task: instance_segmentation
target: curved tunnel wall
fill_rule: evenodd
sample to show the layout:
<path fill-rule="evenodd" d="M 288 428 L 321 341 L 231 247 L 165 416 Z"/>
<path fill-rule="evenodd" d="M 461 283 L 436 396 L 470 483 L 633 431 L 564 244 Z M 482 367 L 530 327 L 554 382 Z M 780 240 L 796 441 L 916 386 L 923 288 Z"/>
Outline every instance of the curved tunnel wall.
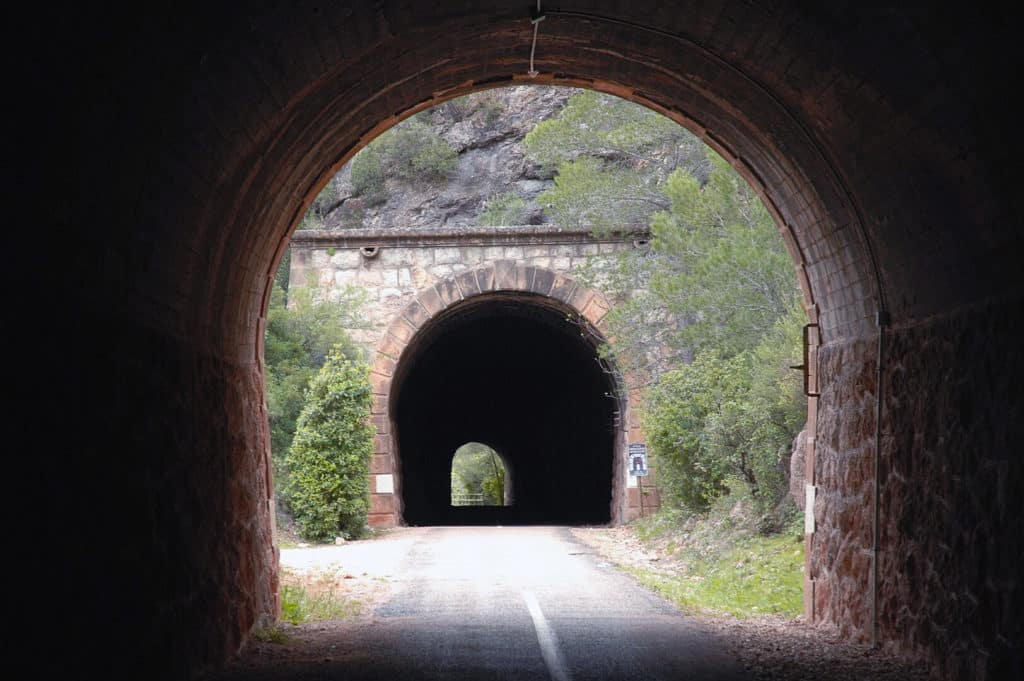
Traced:
<path fill-rule="evenodd" d="M 26 142 L 22 199 L 56 224 L 54 251 L 68 255 L 57 269 L 24 266 L 20 282 L 64 299 L 62 314 L 42 320 L 35 348 L 56 392 L 47 401 L 75 405 L 62 423 L 75 443 L 48 453 L 39 491 L 47 498 L 46 532 L 81 514 L 124 518 L 127 543 L 114 542 L 100 526 L 80 525 L 60 548 L 38 554 L 40 574 L 54 584 L 53 603 L 80 602 L 77 613 L 113 612 L 112 626 L 126 633 L 122 663 L 169 674 L 223 661 L 276 606 L 276 566 L 260 346 L 271 277 L 292 229 L 320 186 L 369 139 L 403 117 L 454 95 L 511 82 L 559 83 L 600 89 L 646 104 L 684 123 L 733 162 L 764 197 L 788 239 L 808 296 L 810 313 L 822 321 L 821 396 L 813 472 L 819 491 L 811 553 L 816 613 L 856 639 L 870 631 L 869 572 L 875 396 L 882 395 L 880 635 L 886 645 L 926 656 L 940 673 L 959 678 L 999 678 L 1020 667 L 1021 461 L 1022 296 L 1015 110 L 1002 100 L 1018 69 L 1012 22 L 979 6 L 966 11 L 824 3 L 560 2 L 539 29 L 536 80 L 527 77 L 532 29 L 522 3 L 478 0 L 448 5 L 387 0 L 375 3 L 204 3 L 201 9 L 127 8 L 112 19 L 83 6 L 22 22 L 23 30 L 48 46 L 14 74 L 20 138 Z M 78 669 L 108 667 L 99 634 L 76 641 Z M 881 384 L 875 378 L 878 308 L 889 313 Z M 46 433 L 53 423 L 36 412 L 27 421 Z"/>

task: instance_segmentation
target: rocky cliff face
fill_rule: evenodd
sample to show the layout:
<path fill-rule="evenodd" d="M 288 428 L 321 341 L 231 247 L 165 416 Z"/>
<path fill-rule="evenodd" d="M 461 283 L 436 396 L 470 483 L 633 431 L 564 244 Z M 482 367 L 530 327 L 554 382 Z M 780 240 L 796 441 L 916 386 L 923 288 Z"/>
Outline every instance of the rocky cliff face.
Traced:
<path fill-rule="evenodd" d="M 507 213 L 519 224 L 541 224 L 548 221 L 537 201 L 538 195 L 554 182 L 524 156 L 523 138 L 537 123 L 558 113 L 575 90 L 569 88 L 545 86 L 519 86 L 481 92 L 444 103 L 416 116 L 456 152 L 454 166 L 443 179 L 427 182 L 409 181 L 386 172 L 385 191 L 375 198 L 357 190 L 352 181 L 352 161 L 335 176 L 316 208 L 320 211 L 319 219 L 305 220 L 301 228 L 341 229 L 350 228 L 437 228 L 479 224 L 483 213 L 501 199 L 517 208 Z"/>

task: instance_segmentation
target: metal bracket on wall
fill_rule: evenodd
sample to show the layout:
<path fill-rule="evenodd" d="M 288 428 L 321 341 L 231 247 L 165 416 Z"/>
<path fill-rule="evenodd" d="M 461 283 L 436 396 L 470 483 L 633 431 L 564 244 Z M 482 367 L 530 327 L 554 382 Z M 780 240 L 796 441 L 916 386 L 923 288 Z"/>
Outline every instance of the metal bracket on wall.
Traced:
<path fill-rule="evenodd" d="M 790 369 L 802 370 L 803 376 L 804 394 L 808 397 L 819 397 L 821 392 L 810 392 L 810 364 L 809 360 L 810 352 L 810 329 L 819 327 L 818 323 L 809 323 L 803 326 L 803 363 L 800 365 L 791 365 Z"/>

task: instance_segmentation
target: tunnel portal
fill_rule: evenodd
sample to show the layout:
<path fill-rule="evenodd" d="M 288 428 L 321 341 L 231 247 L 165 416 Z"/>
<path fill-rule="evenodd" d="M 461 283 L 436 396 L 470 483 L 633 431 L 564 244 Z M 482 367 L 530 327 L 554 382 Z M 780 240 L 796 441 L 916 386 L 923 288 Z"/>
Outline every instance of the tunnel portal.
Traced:
<path fill-rule="evenodd" d="M 503 292 L 452 307 L 421 330 L 402 356 L 391 389 L 404 520 L 409 525 L 466 524 L 601 524 L 611 520 L 613 465 L 615 455 L 617 406 L 614 379 L 597 355 L 596 339 L 585 331 L 569 312 L 543 296 Z M 511 475 L 513 505 L 502 507 L 454 507 L 449 504 L 451 453 L 467 441 L 482 442 L 502 453 Z"/>

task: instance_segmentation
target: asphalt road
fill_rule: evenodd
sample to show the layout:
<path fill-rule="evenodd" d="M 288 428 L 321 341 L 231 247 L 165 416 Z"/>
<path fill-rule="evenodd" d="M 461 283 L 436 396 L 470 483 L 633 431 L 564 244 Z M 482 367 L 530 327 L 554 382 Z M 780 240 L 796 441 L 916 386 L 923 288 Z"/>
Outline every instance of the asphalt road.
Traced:
<path fill-rule="evenodd" d="M 723 645 L 677 610 L 592 553 L 563 527 L 440 527 L 405 530 L 391 544 L 387 538 L 332 549 L 342 562 L 348 548 L 353 562 L 369 561 L 377 550 L 389 564 L 394 591 L 390 599 L 362 618 L 320 630 L 314 651 L 302 659 L 269 659 L 263 668 L 253 660 L 220 678 L 255 679 L 531 679 L 552 681 L 611 679 L 711 681 L 745 678 Z"/>

